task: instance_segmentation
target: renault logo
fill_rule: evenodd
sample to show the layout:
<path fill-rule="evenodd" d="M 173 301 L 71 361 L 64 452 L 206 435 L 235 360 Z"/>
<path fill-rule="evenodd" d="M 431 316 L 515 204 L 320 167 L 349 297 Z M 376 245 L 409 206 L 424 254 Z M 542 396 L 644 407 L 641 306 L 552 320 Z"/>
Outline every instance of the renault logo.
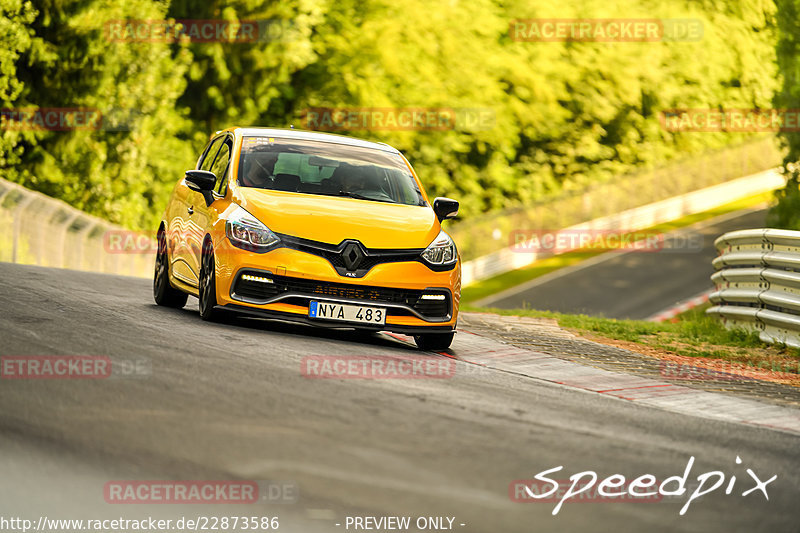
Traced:
<path fill-rule="evenodd" d="M 347 270 L 352 271 L 356 270 L 366 256 L 361 244 L 355 241 L 349 241 L 342 250 L 341 254 Z"/>

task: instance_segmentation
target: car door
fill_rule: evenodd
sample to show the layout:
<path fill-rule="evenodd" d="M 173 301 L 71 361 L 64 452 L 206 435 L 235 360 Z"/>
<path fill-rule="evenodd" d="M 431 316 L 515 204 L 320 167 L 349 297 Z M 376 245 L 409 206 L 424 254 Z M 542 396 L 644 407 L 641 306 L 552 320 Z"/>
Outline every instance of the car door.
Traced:
<path fill-rule="evenodd" d="M 190 189 L 183 178 L 176 188 L 174 198 L 169 215 L 169 234 L 172 245 L 172 274 L 181 281 L 194 287 L 198 287 L 199 271 L 198 255 L 194 251 L 204 234 L 204 229 L 199 225 L 194 217 L 194 209 L 198 203 L 205 205 L 202 195 Z M 210 170 L 220 146 L 224 140 L 224 136 L 218 136 L 211 140 L 199 157 L 196 169 Z"/>
<path fill-rule="evenodd" d="M 200 267 L 202 260 L 202 245 L 205 235 L 209 233 L 210 227 L 216 216 L 214 203 L 208 205 L 202 193 L 191 191 L 187 198 L 190 203 L 189 210 L 193 212 L 190 216 L 190 226 L 194 229 L 189 233 L 190 241 L 189 246 L 191 254 L 190 264 L 198 279 Z M 206 169 L 206 163 L 203 164 L 203 170 L 209 170 L 214 173 L 217 178 L 216 184 L 212 195 L 215 200 L 222 198 L 224 192 L 223 187 L 227 187 L 227 176 L 233 145 L 231 136 L 224 135 L 211 164 Z"/>

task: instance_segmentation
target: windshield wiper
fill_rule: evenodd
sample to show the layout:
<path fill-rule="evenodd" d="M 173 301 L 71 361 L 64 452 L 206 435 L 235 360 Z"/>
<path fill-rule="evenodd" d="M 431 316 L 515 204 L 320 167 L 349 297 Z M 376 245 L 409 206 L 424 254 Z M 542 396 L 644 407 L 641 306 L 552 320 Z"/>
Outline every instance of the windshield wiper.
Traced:
<path fill-rule="evenodd" d="M 384 200 L 366 196 L 358 193 L 353 192 L 339 191 L 338 195 L 352 198 L 357 199 L 373 201 L 387 203 L 397 203 L 391 200 Z"/>

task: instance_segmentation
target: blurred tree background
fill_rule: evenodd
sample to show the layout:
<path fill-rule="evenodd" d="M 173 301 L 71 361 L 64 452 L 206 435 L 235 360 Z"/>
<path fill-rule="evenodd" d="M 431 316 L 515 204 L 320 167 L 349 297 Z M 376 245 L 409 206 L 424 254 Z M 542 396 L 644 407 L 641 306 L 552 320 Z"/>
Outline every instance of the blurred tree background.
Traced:
<path fill-rule="evenodd" d="M 800 109 L 800 0 L 777 0 L 778 10 L 776 18 L 778 30 L 777 55 L 780 77 L 780 85 L 774 97 L 774 107 L 784 109 Z M 797 164 L 800 159 L 800 132 L 784 131 L 780 135 L 788 150 L 784 160 L 784 168 L 788 178 L 786 187 L 776 193 L 777 205 L 770 211 L 767 222 L 770 227 L 800 229 L 800 169 Z"/>
<path fill-rule="evenodd" d="M 452 196 L 461 200 L 463 218 L 531 202 L 560 190 L 580 187 L 743 141 L 747 134 L 667 132 L 659 122 L 660 111 L 677 108 L 769 108 L 774 101 L 790 105 L 798 99 L 797 0 L 620 0 L 544 1 L 516 0 L 160 0 L 0 0 L 3 48 L 0 52 L 0 96 L 4 108 L 59 107 L 94 107 L 112 117 L 121 115 L 122 127 L 66 131 L 0 131 L 0 166 L 3 176 L 66 201 L 89 212 L 135 229 L 153 228 L 174 183 L 192 165 L 212 131 L 233 125 L 302 126 L 304 110 L 310 107 L 449 107 L 468 114 L 489 111 L 492 123 L 480 128 L 460 120 L 447 131 L 355 131 L 346 133 L 389 143 L 406 153 L 431 194 Z M 510 39 L 509 22 L 515 18 L 696 18 L 703 22 L 703 39 L 687 42 L 521 42 Z M 107 24 L 114 21 L 175 19 L 263 20 L 257 42 L 122 41 L 108 38 Z"/>

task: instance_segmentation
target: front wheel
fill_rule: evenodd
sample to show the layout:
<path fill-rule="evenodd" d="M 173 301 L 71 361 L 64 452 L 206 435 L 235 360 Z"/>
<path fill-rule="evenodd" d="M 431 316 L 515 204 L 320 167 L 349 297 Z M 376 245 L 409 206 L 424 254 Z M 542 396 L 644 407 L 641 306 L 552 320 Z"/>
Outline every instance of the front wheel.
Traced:
<path fill-rule="evenodd" d="M 454 338 L 455 332 L 450 332 L 448 333 L 438 333 L 415 335 L 414 338 L 416 344 L 421 350 L 432 351 L 441 351 L 449 348 Z"/>
<path fill-rule="evenodd" d="M 172 287 L 169 282 L 169 262 L 167 248 L 166 236 L 163 229 L 158 232 L 157 238 L 158 246 L 156 255 L 153 285 L 153 291 L 154 299 L 157 305 L 179 309 L 184 307 L 187 301 L 187 294 Z"/>
<path fill-rule="evenodd" d="M 220 311 L 215 307 L 217 304 L 216 291 L 215 264 L 213 248 L 210 242 L 207 240 L 203 247 L 199 280 L 199 308 L 201 319 L 208 321 L 213 321 L 219 317 Z"/>

